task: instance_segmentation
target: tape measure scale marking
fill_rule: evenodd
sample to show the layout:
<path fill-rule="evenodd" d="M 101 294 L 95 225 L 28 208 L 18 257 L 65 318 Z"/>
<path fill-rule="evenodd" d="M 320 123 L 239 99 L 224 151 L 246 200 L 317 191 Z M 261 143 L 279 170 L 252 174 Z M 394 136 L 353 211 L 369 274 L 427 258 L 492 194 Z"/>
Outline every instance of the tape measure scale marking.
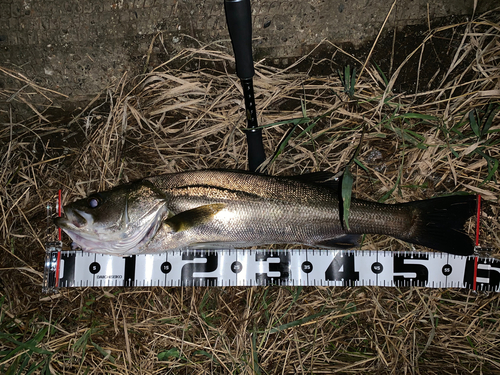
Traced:
<path fill-rule="evenodd" d="M 275 285 L 320 286 L 383 286 L 390 287 L 417 286 L 435 288 L 464 288 L 488 291 L 500 291 L 500 261 L 496 259 L 459 256 L 430 252 L 405 252 L 341 250 L 257 250 L 221 249 L 217 250 L 193 250 L 173 251 L 152 255 L 136 255 L 123 258 L 109 255 L 67 251 L 62 252 L 54 251 L 50 253 L 48 266 L 49 274 L 47 288 L 62 287 L 105 287 L 109 286 L 132 287 L 167 286 L 252 286 Z"/>

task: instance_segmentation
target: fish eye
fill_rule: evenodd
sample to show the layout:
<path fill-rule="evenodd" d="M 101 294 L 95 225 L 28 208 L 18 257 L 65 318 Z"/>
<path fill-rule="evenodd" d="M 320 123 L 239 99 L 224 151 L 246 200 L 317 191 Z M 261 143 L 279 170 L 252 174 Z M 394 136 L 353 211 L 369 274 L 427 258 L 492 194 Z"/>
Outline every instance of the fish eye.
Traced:
<path fill-rule="evenodd" d="M 90 208 L 94 208 L 98 207 L 101 203 L 101 201 L 100 197 L 96 196 L 93 196 L 88 198 L 88 205 Z"/>

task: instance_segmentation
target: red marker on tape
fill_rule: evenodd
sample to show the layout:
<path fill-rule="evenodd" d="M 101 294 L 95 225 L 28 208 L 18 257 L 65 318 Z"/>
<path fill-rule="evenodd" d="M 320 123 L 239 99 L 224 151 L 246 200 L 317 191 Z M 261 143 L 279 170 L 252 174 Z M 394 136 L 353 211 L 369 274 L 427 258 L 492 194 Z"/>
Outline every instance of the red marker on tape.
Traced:
<path fill-rule="evenodd" d="M 57 288 L 59 285 L 59 279 L 60 265 L 61 253 L 62 252 L 58 251 L 57 260 L 56 270 L 56 274 L 55 287 Z M 58 216 L 61 217 L 62 211 L 62 196 L 61 189 L 59 189 L 58 194 Z M 61 241 L 62 237 L 61 228 L 58 228 L 58 240 Z"/>
<path fill-rule="evenodd" d="M 475 246 L 478 247 L 479 245 L 480 222 L 481 206 L 481 195 L 478 195 L 477 199 L 477 203 L 476 224 L 476 237 Z M 477 273 L 478 261 L 478 257 L 476 256 L 474 260 L 474 271 L 473 286 L 473 290 L 476 291 L 477 281 L 476 283 Z"/>
<path fill-rule="evenodd" d="M 62 196 L 61 189 L 59 189 L 58 194 L 58 217 L 61 217 L 62 211 Z M 58 240 L 61 241 L 62 237 L 61 228 L 58 228 Z"/>

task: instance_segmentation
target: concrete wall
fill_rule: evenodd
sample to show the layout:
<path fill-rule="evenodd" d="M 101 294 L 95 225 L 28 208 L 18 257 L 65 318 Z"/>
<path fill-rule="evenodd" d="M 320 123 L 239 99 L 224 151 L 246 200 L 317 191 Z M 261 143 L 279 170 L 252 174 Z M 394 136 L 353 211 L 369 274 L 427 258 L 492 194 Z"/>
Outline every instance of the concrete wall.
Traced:
<path fill-rule="evenodd" d="M 163 46 L 157 41 L 150 64 L 157 64 L 186 46 L 198 45 L 194 38 L 202 43 L 225 40 L 219 43 L 231 52 L 223 8 L 223 0 L 39 0 L 0 0 L 0 66 L 19 71 L 40 84 L 68 95 L 70 101 L 93 95 L 121 77 L 127 71 L 133 74 L 143 71 L 153 35 L 162 34 Z M 349 42 L 357 46 L 375 37 L 392 5 L 392 1 L 376 0 L 252 0 L 254 52 L 256 57 L 271 59 L 300 57 L 325 38 L 335 43 Z M 472 15 L 474 0 L 398 0 L 391 14 L 386 29 L 425 22 L 450 15 Z M 497 0 L 479 0 L 477 13 L 497 7 Z M 0 89 L 14 86 L 16 82 L 0 76 Z"/>

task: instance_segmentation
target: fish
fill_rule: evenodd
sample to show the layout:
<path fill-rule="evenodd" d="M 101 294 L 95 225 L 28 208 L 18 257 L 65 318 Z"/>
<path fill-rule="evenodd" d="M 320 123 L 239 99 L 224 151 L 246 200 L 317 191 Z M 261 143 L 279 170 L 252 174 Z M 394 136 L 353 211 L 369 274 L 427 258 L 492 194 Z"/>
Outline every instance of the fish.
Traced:
<path fill-rule="evenodd" d="M 474 242 L 463 229 L 467 221 L 476 212 L 477 198 L 473 195 L 454 195 L 396 204 L 385 204 L 352 198 L 348 217 L 349 227 L 344 224 L 339 184 L 330 172 L 318 172 L 288 177 L 229 170 L 198 170 L 152 176 L 117 186 L 108 191 L 98 192 L 64 206 L 64 215 L 55 219 L 55 224 L 73 239 L 72 248 L 89 252 L 126 256 L 136 254 L 152 254 L 185 248 L 196 249 L 237 248 L 268 245 L 297 244 L 318 248 L 348 249 L 359 246 L 362 234 L 376 234 L 385 235 L 442 252 L 458 255 L 469 255 L 474 253 Z"/>

